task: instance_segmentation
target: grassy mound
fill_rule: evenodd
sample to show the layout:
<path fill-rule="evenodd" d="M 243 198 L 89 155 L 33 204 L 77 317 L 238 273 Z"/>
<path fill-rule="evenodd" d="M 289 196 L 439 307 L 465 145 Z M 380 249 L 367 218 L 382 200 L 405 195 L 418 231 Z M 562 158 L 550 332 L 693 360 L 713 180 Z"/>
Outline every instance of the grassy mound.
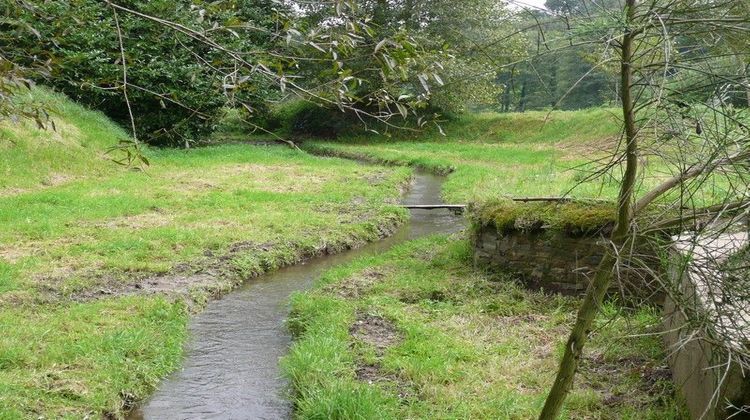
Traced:
<path fill-rule="evenodd" d="M 23 120 L 16 124 L 8 121 L 0 123 L 0 174 L 0 196 L 42 187 L 60 185 L 75 179 L 103 176 L 116 169 L 106 151 L 120 140 L 130 137 L 124 130 L 101 113 L 90 110 L 73 102 L 63 95 L 43 88 L 36 88 L 19 96 L 17 100 L 43 104 L 50 114 L 55 129 L 40 130 L 33 121 Z"/>
<path fill-rule="evenodd" d="M 615 204 L 610 202 L 583 201 L 561 202 L 542 202 L 520 203 L 509 200 L 495 200 L 475 205 L 470 208 L 470 215 L 474 225 L 487 226 L 491 225 L 504 232 L 545 230 L 562 231 L 571 235 L 582 235 L 609 232 L 614 224 L 616 209 Z"/>

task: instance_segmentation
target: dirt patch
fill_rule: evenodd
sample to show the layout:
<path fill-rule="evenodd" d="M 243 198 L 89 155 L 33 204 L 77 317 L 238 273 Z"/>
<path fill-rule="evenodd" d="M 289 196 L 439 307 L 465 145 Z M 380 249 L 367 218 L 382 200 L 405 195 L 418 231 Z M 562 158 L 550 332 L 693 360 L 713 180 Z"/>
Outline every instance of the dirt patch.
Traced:
<path fill-rule="evenodd" d="M 400 400 L 407 400 L 414 394 L 406 382 L 402 380 L 395 374 L 385 371 L 379 362 L 388 348 L 400 342 L 403 338 L 391 321 L 380 316 L 363 313 L 359 313 L 354 324 L 350 328 L 350 336 L 373 347 L 377 358 L 375 362 L 358 361 L 355 367 L 355 373 L 357 380 L 371 384 L 379 384 L 393 387 Z"/>
<path fill-rule="evenodd" d="M 390 381 L 392 378 L 387 375 L 383 375 L 382 368 L 379 364 L 360 364 L 356 367 L 355 371 L 357 379 L 361 381 L 366 382 L 370 384 L 378 382 L 383 382 Z"/>
<path fill-rule="evenodd" d="M 0 260 L 4 260 L 9 263 L 14 264 L 21 260 L 21 259 L 29 257 L 33 255 L 35 251 L 34 248 L 28 247 L 20 247 L 4 246 L 0 246 Z"/>
<path fill-rule="evenodd" d="M 327 293 L 330 293 L 345 299 L 357 299 L 368 292 L 373 285 L 383 280 L 387 276 L 386 271 L 381 268 L 369 268 L 359 273 L 351 276 L 340 282 L 326 286 L 323 290 Z"/>
<path fill-rule="evenodd" d="M 559 142 L 555 144 L 555 148 L 564 152 L 564 156 L 565 156 L 571 159 L 577 159 L 584 155 L 602 153 L 606 152 L 610 153 L 617 148 L 618 144 L 619 138 L 615 136 L 611 136 L 584 142 Z"/>
<path fill-rule="evenodd" d="M 50 187 L 59 186 L 75 180 L 80 178 L 69 175 L 57 173 L 52 173 L 40 182 L 44 186 Z"/>
<path fill-rule="evenodd" d="M 91 191 L 86 194 L 87 197 L 97 198 L 98 197 L 109 197 L 118 196 L 123 194 L 122 190 L 115 188 L 109 188 L 105 189 L 96 189 Z"/>
<path fill-rule="evenodd" d="M 362 313 L 358 315 L 356 321 L 350 328 L 350 336 L 373 347 L 377 356 L 381 357 L 388 348 L 401 341 L 402 337 L 391 322 L 381 316 Z"/>
<path fill-rule="evenodd" d="M 81 278 L 91 279 L 92 286 L 72 294 L 66 294 L 50 285 L 61 284 L 63 279 L 71 276 L 73 272 L 40 278 L 39 282 L 50 287 L 45 292 L 51 296 L 70 298 L 79 301 L 86 301 L 116 296 L 140 294 L 157 294 L 186 297 L 189 304 L 193 299 L 193 293 L 210 298 L 220 296 L 245 280 L 261 275 L 272 268 L 280 268 L 277 261 L 270 267 L 268 262 L 279 249 L 283 248 L 294 254 L 292 258 L 282 261 L 281 266 L 294 264 L 318 256 L 339 252 L 366 244 L 366 240 L 336 243 L 326 243 L 312 249 L 301 247 L 296 249 L 294 244 L 281 244 L 274 242 L 257 243 L 250 241 L 243 241 L 232 244 L 226 251 L 219 253 L 207 249 L 201 257 L 188 263 L 177 264 L 167 273 L 156 275 L 147 272 L 105 273 L 94 271 L 78 274 Z M 380 236 L 385 237 L 392 234 L 398 224 L 398 220 L 386 220 L 380 227 Z M 249 258 L 256 263 L 246 268 L 239 267 L 233 262 Z M 379 276 L 373 272 L 374 277 Z"/>
<path fill-rule="evenodd" d="M 27 192 L 32 191 L 31 189 L 27 189 L 15 187 L 8 187 L 4 188 L 0 188 L 0 197 L 12 197 L 23 194 Z"/>
<path fill-rule="evenodd" d="M 53 249 L 58 248 L 74 246 L 80 243 L 81 238 L 77 237 L 68 237 L 64 236 L 48 240 L 24 242 L 17 240 L 13 243 L 0 244 L 0 258 L 12 263 L 16 263 L 24 258 L 42 255 L 49 253 Z M 59 261 L 55 266 L 54 271 L 60 275 L 69 274 L 70 261 Z M 49 274 L 53 277 L 58 276 L 58 274 Z"/>
<path fill-rule="evenodd" d="M 174 223 L 174 215 L 168 214 L 157 209 L 150 212 L 127 216 L 117 217 L 100 221 L 78 222 L 78 226 L 97 228 L 103 228 L 107 229 L 120 228 L 136 229 L 155 228 L 168 226 Z"/>
<path fill-rule="evenodd" d="M 186 275 L 172 274 L 146 278 L 134 283 L 124 284 L 115 279 L 112 279 L 91 290 L 87 290 L 74 294 L 73 299 L 79 301 L 85 301 L 115 296 L 162 294 L 166 295 L 185 294 L 194 288 L 206 290 L 219 289 L 223 288 L 225 282 L 218 276 L 202 273 L 197 274 Z"/>
<path fill-rule="evenodd" d="M 40 191 L 52 187 L 60 186 L 77 180 L 84 179 L 82 176 L 75 176 L 57 173 L 53 173 L 40 180 L 38 185 L 31 187 L 24 188 L 18 187 L 10 187 L 0 188 L 0 197 L 15 197 L 23 194 Z"/>
<path fill-rule="evenodd" d="M 365 181 L 369 184 L 375 186 L 380 185 L 388 179 L 388 173 L 380 171 L 374 173 L 368 174 L 363 177 Z"/>
<path fill-rule="evenodd" d="M 369 364 L 358 364 L 355 369 L 355 373 L 357 380 L 370 384 L 377 384 L 395 389 L 397 397 L 404 402 L 416 395 L 413 389 L 409 387 L 407 383 L 399 378 L 397 375 L 385 373 L 382 367 L 379 363 Z"/>
<path fill-rule="evenodd" d="M 603 403 L 608 406 L 626 405 L 636 407 L 647 406 L 655 403 L 650 398 L 668 394 L 670 390 L 665 390 L 665 387 L 672 387 L 673 383 L 670 370 L 666 365 L 655 365 L 651 359 L 645 357 L 635 356 L 624 357 L 614 360 L 606 360 L 602 354 L 595 354 L 582 356 L 580 368 L 581 379 L 585 385 L 603 395 Z M 620 383 L 626 382 L 638 377 L 641 383 L 637 386 L 645 395 L 638 396 L 624 394 L 611 391 Z"/>
<path fill-rule="evenodd" d="M 251 185 L 253 190 L 279 193 L 290 192 L 311 192 L 318 191 L 320 186 L 334 177 L 332 174 L 318 173 L 311 174 L 301 167 L 290 165 L 272 165 L 240 164 L 211 167 L 210 176 L 202 177 L 196 177 L 194 172 L 184 172 L 175 174 L 175 179 L 180 179 L 178 183 L 182 191 L 202 192 L 204 191 L 240 185 L 244 188 Z"/>

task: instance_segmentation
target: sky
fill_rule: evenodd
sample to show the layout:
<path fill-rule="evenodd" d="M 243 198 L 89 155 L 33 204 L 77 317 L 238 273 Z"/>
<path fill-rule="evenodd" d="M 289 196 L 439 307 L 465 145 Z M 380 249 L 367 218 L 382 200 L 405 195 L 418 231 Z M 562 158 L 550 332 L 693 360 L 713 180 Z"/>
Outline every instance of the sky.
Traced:
<path fill-rule="evenodd" d="M 515 4 L 519 6 L 522 6 L 536 8 L 544 8 L 544 4 L 546 0 L 508 0 L 510 4 Z"/>

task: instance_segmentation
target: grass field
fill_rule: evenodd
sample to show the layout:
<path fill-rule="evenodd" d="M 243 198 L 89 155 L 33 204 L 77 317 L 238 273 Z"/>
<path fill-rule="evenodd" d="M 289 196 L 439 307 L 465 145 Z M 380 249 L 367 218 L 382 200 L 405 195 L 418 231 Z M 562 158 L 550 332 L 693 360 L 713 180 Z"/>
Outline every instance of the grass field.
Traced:
<path fill-rule="evenodd" d="M 554 197 L 565 196 L 576 199 L 594 199 L 614 201 L 619 191 L 619 183 L 624 166 L 615 163 L 603 176 L 590 177 L 609 163 L 620 142 L 621 124 L 617 109 L 595 108 L 576 111 L 535 111 L 505 114 L 491 113 L 465 115 L 443 124 L 444 136 L 434 129 L 415 134 L 397 133 L 391 137 L 372 134 L 361 135 L 347 134 L 333 140 L 314 139 L 305 142 L 305 148 L 316 154 L 350 157 L 388 164 L 421 167 L 438 173 L 450 173 L 444 189 L 444 199 L 454 203 L 482 203 L 516 197 Z M 647 129 L 641 140 L 643 148 L 639 161 L 639 173 L 635 195 L 640 195 L 689 167 L 717 158 L 708 151 L 713 150 L 701 136 L 693 136 L 690 141 L 681 142 L 666 136 L 651 138 L 653 133 Z M 743 191 L 734 186 L 742 183 L 737 176 L 718 171 L 712 175 L 695 179 L 687 189 L 691 192 L 686 202 L 679 189 L 663 196 L 656 203 L 677 209 L 683 205 L 700 207 L 719 203 L 731 195 L 741 198 Z M 708 117 L 704 116 L 714 135 L 711 141 L 715 142 L 726 133 Z M 692 153 L 697 160 L 685 159 Z"/>
<path fill-rule="evenodd" d="M 314 291 L 294 296 L 290 329 L 297 335 L 294 346 L 283 367 L 292 382 L 299 418 L 537 418 L 551 384 L 580 300 L 524 290 L 510 273 L 483 273 L 473 267 L 470 244 L 465 238 L 432 237 L 402 246 L 385 255 L 366 259 L 332 270 L 320 278 Z M 620 129 L 615 110 L 595 109 L 573 112 L 469 115 L 444 124 L 445 137 L 437 133 L 394 137 L 345 135 L 335 140 L 307 140 L 304 147 L 317 154 L 358 158 L 390 165 L 414 166 L 449 175 L 442 191 L 446 202 L 478 204 L 476 217 L 513 224 L 516 217 L 536 216 L 552 227 L 601 228 L 615 213 L 610 201 L 617 196 L 618 184 L 600 181 L 581 183 L 591 160 L 600 157 L 617 144 Z M 681 403 L 676 399 L 658 334 L 659 314 L 650 308 L 634 312 L 609 302 L 602 312 L 564 412 L 564 418 L 669 419 L 685 417 Z M 566 194 L 574 198 L 605 200 L 567 205 L 516 204 L 507 197 L 558 196 Z M 655 172 L 644 186 L 664 176 Z"/>
<path fill-rule="evenodd" d="M 584 177 L 579 165 L 586 165 L 590 158 L 617 143 L 620 128 L 615 111 L 606 108 L 574 112 L 556 111 L 551 113 L 536 111 L 519 114 L 488 114 L 468 115 L 444 125 L 445 136 L 433 131 L 415 137 L 345 136 L 334 141 L 313 140 L 305 143 L 306 148 L 318 153 L 364 158 L 390 164 L 417 166 L 433 171 L 451 174 L 445 185 L 444 197 L 451 202 L 484 201 L 501 197 L 544 196 L 558 196 L 566 193 Z M 616 185 L 602 185 L 599 181 L 579 185 L 574 196 L 590 198 L 609 198 L 617 195 Z"/>
<path fill-rule="evenodd" d="M 143 172 L 127 170 L 112 163 L 105 150 L 127 135 L 103 116 L 77 106 L 66 99 L 42 90 L 34 94 L 52 105 L 57 131 L 40 131 L 30 126 L 1 126 L 0 163 L 0 287 L 0 417 L 73 417 L 116 415 L 147 395 L 159 379 L 179 365 L 190 303 L 201 303 L 211 294 L 228 290 L 243 278 L 322 252 L 332 252 L 378 238 L 404 220 L 405 212 L 393 205 L 411 173 L 410 169 L 367 167 L 339 159 L 324 159 L 284 148 L 232 145 L 190 150 L 146 150 L 152 165 Z"/>
<path fill-rule="evenodd" d="M 406 213 L 394 205 L 412 172 L 408 167 L 363 166 L 345 159 L 323 158 L 284 148 L 229 144 L 190 150 L 144 150 L 152 165 L 141 172 L 114 165 L 106 150 L 128 135 L 100 114 L 86 110 L 57 95 L 38 89 L 31 97 L 49 102 L 57 131 L 40 131 L 30 125 L 0 125 L 0 308 L 0 418 L 70 418 L 118 416 L 149 395 L 165 375 L 179 367 L 188 319 L 209 297 L 227 291 L 243 279 L 316 254 L 333 252 L 380 238 L 406 219 Z M 296 295 L 290 325 L 299 338 L 284 365 L 294 384 L 300 417 L 531 417 L 540 408 L 577 301 L 524 292 L 502 273 L 492 276 L 472 270 L 465 239 L 436 237 L 405 245 L 392 252 L 332 270 L 313 293 Z M 447 124 L 448 138 L 428 133 L 400 141 L 368 137 L 348 137 L 339 142 L 314 141 L 305 145 L 316 151 L 424 167 L 437 172 L 453 170 L 443 192 L 449 201 L 485 200 L 510 195 L 554 195 L 563 193 L 581 176 L 568 168 L 584 161 L 587 153 L 616 140 L 617 124 L 608 109 L 573 113 L 472 116 Z M 638 412 L 665 419 L 676 410 L 668 382 L 663 380 L 659 349 L 650 338 L 623 339 L 622 331 L 647 332 L 656 320 L 653 313 L 628 314 L 598 330 L 587 369 L 567 408 L 569 417 L 635 416 Z M 613 188 L 587 185 L 581 195 L 609 197 Z"/>
<path fill-rule="evenodd" d="M 488 274 L 472 268 L 469 242 L 445 237 L 431 237 L 402 245 L 383 255 L 363 259 L 323 274 L 312 292 L 295 295 L 289 325 L 297 340 L 282 364 L 293 385 L 298 418 L 381 419 L 388 418 L 475 419 L 536 418 L 551 384 L 579 301 L 575 299 L 526 291 L 503 273 Z M 680 405 L 675 402 L 658 335 L 647 335 L 658 328 L 659 314 L 647 308 L 634 313 L 609 303 L 604 309 L 585 354 L 575 387 L 566 403 L 564 418 L 649 419 L 672 419 L 681 417 Z"/>

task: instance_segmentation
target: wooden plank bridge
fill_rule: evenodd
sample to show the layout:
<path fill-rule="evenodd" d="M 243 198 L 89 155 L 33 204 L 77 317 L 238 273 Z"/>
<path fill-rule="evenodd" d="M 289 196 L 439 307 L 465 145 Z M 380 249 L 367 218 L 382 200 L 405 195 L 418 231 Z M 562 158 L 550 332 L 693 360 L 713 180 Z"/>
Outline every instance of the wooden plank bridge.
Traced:
<path fill-rule="evenodd" d="M 400 207 L 410 209 L 430 210 L 439 209 L 447 209 L 457 214 L 460 214 L 464 212 L 467 206 L 466 204 L 426 204 L 428 205 L 420 204 L 402 204 Z M 573 201 L 573 199 L 569 197 L 514 197 L 509 200 L 517 202 L 555 202 L 564 203 Z M 596 199 L 587 199 L 588 201 L 605 202 L 608 200 Z"/>
<path fill-rule="evenodd" d="M 427 210 L 446 209 L 458 214 L 460 214 L 466 211 L 466 204 L 403 204 L 400 206 L 407 209 L 420 210 Z M 541 201 L 563 203 L 573 201 L 573 199 L 569 197 L 511 197 L 509 200 L 523 203 L 527 203 Z M 605 202 L 608 200 L 596 199 L 590 199 L 587 201 L 598 201 Z"/>
<path fill-rule="evenodd" d="M 451 211 L 456 214 L 460 214 L 465 211 L 466 205 L 462 204 L 445 204 L 423 205 L 417 205 L 405 204 L 400 206 L 409 209 L 429 210 L 442 209 L 447 209 Z"/>

